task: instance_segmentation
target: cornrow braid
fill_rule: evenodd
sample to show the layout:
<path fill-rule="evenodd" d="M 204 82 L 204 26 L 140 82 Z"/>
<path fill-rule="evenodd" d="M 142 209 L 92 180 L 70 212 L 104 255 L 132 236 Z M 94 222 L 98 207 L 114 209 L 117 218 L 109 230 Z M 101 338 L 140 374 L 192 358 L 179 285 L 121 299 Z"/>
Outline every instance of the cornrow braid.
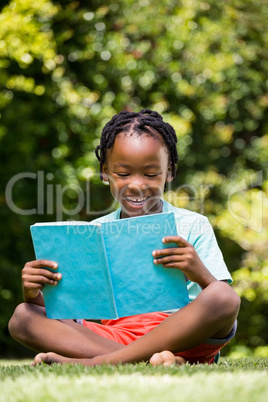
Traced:
<path fill-rule="evenodd" d="M 101 136 L 100 143 L 95 149 L 95 153 L 100 163 L 100 174 L 101 180 L 103 180 L 102 169 L 106 159 L 107 150 L 113 146 L 116 136 L 120 133 L 125 133 L 129 132 L 141 135 L 144 133 L 154 136 L 156 132 L 160 134 L 168 149 L 170 157 L 172 170 L 172 176 L 175 177 L 176 173 L 176 165 L 178 161 L 178 156 L 176 147 L 177 139 L 175 131 L 171 125 L 163 121 L 163 117 L 158 113 L 149 109 L 144 109 L 137 113 L 125 111 L 123 111 L 113 116 L 111 120 L 104 126 Z"/>

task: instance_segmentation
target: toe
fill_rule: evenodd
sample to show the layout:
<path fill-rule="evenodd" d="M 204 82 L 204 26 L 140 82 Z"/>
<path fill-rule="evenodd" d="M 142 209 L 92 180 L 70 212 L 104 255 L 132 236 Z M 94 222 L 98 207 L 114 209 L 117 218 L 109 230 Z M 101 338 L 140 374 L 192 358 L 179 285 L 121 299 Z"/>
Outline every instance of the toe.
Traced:
<path fill-rule="evenodd" d="M 170 366 L 176 364 L 176 359 L 173 353 L 169 351 L 166 350 L 159 353 L 156 353 L 151 357 L 150 362 L 151 365 L 156 366 L 161 365 L 166 366 Z"/>
<path fill-rule="evenodd" d="M 156 366 L 161 365 L 163 364 L 163 360 L 161 354 L 162 353 L 156 353 L 151 357 L 150 362 L 150 363 L 152 366 Z"/>
<path fill-rule="evenodd" d="M 163 363 L 161 363 L 165 366 L 171 366 L 175 364 L 176 364 L 176 359 L 173 353 L 169 351 L 164 351 L 162 352 L 161 352 Z"/>
<path fill-rule="evenodd" d="M 32 364 L 33 366 L 41 364 L 42 362 L 46 362 L 47 358 L 47 355 L 44 353 L 40 353 L 36 355 L 34 359 L 34 362 Z"/>

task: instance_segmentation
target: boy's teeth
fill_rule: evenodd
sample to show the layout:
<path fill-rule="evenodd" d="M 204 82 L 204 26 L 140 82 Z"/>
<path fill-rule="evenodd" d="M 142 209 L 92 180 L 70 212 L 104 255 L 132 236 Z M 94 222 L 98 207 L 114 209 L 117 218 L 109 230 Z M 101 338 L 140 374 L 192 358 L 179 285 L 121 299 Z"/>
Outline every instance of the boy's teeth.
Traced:
<path fill-rule="evenodd" d="M 144 203 L 147 198 L 147 197 L 141 199 L 126 197 L 128 201 L 132 203 L 139 204 Z"/>

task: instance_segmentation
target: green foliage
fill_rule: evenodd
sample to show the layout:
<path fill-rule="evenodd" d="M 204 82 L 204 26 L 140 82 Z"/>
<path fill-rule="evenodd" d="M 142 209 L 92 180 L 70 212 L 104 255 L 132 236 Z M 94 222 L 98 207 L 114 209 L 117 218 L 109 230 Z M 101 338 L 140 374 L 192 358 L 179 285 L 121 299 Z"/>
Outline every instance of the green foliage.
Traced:
<path fill-rule="evenodd" d="M 0 16 L 0 147 L 1 175 L 0 179 L 1 257 L 0 301 L 2 308 L 0 319 L 0 344 L 6 354 L 25 353 L 8 336 L 6 326 L 13 309 L 21 301 L 20 282 L 20 271 L 25 262 L 34 258 L 29 232 L 29 225 L 37 221 L 74 218 L 89 219 L 97 217 L 88 211 L 110 210 L 113 205 L 109 190 L 94 177 L 98 167 L 94 153 L 102 127 L 112 115 L 123 109 L 136 110 L 147 107 L 157 110 L 176 128 L 180 160 L 178 176 L 166 193 L 166 198 L 176 205 L 207 214 L 215 228 L 221 248 L 235 280 L 235 290 L 243 297 L 236 346 L 255 348 L 267 344 L 268 325 L 267 314 L 268 286 L 267 259 L 267 219 L 265 215 L 268 183 L 266 174 L 268 137 L 267 105 L 268 39 L 266 25 L 268 10 L 267 0 L 235 0 L 231 2 L 208 0 L 201 2 L 186 0 L 175 2 L 171 0 L 155 1 L 152 8 L 148 0 L 106 1 L 95 0 L 91 2 L 69 1 L 64 2 L 41 0 L 36 4 L 28 0 L 11 0 L 2 10 Z M 13 177 L 23 172 L 29 172 L 40 175 L 17 180 L 12 190 L 14 204 L 23 210 L 39 209 L 30 215 L 19 214 L 10 209 L 10 201 L 4 192 Z M 87 193 L 90 178 L 90 196 L 88 208 L 85 203 L 72 214 L 78 204 L 78 188 Z M 44 192 L 43 206 L 36 192 Z M 63 188 L 63 209 L 60 195 Z"/>

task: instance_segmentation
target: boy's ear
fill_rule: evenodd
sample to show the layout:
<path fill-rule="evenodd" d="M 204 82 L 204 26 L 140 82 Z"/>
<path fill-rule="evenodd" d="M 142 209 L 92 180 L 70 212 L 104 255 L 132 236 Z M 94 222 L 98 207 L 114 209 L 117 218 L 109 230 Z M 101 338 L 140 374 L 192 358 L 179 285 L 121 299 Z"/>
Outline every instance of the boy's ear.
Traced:
<path fill-rule="evenodd" d="M 105 163 L 102 168 L 102 173 L 103 181 L 109 182 L 109 178 L 107 165 Z"/>
<path fill-rule="evenodd" d="M 173 178 L 172 171 L 172 165 L 170 164 L 168 168 L 167 176 L 166 181 L 167 183 L 168 181 L 168 183 L 172 181 L 174 177 Z"/>

